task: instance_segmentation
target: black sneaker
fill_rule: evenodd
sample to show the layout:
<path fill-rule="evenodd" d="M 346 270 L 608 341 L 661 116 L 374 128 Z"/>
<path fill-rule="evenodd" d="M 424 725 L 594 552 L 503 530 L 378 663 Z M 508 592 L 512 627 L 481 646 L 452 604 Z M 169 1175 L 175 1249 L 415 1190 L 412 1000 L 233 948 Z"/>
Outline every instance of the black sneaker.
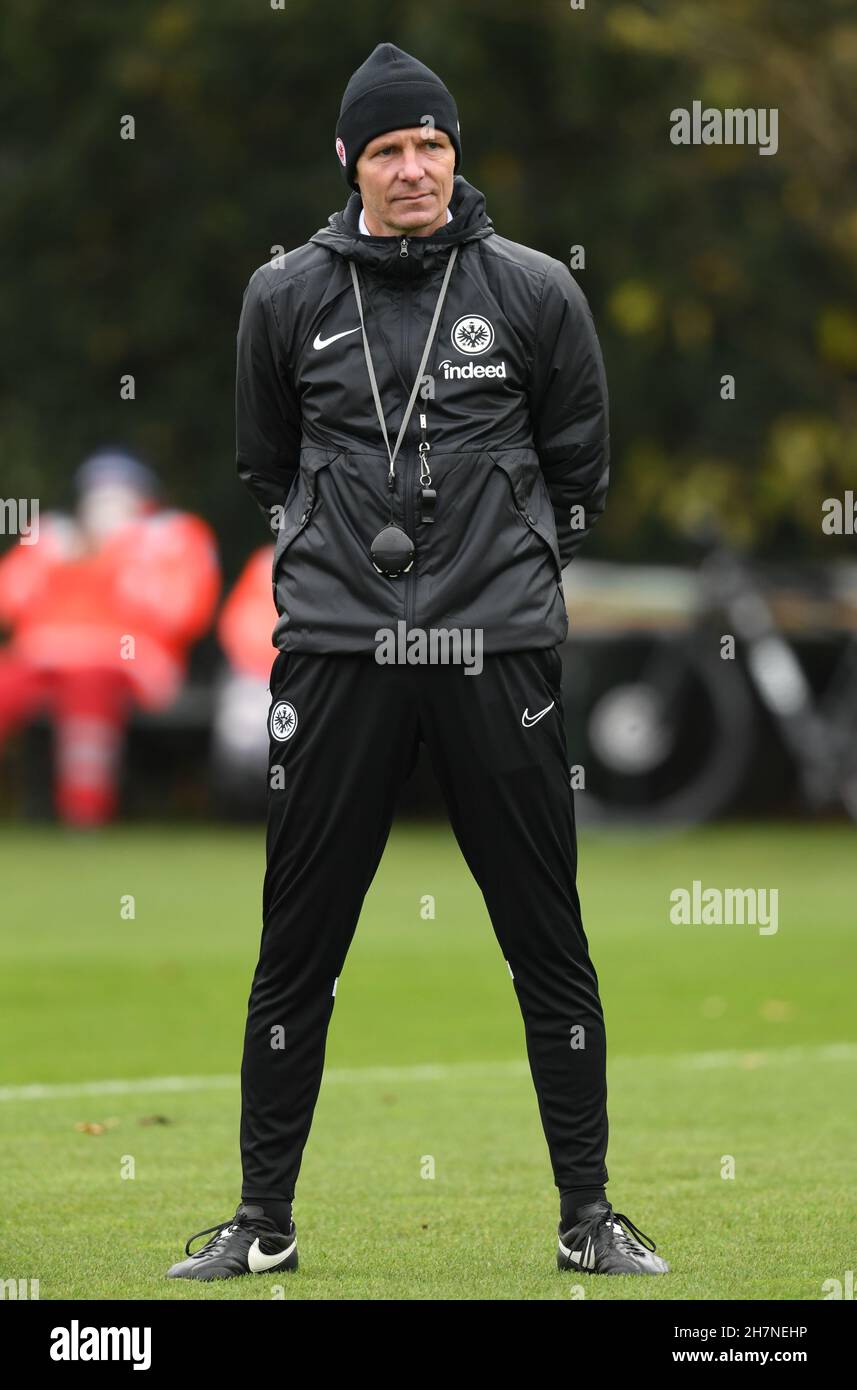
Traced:
<path fill-rule="evenodd" d="M 671 1267 L 655 1253 L 656 1245 L 623 1214 L 614 1212 L 610 1201 L 600 1200 L 579 1209 L 579 1221 L 564 1232 L 560 1221 L 557 1265 L 560 1270 L 572 1269 L 594 1274 L 665 1274 Z M 620 1222 L 641 1239 L 642 1245 L 624 1230 Z"/>
<path fill-rule="evenodd" d="M 286 1235 L 278 1231 L 275 1224 L 265 1216 L 262 1207 L 240 1203 L 232 1220 L 197 1233 L 188 1240 L 185 1249 L 188 1258 L 172 1266 L 167 1273 L 167 1277 L 193 1279 L 208 1281 L 236 1277 L 252 1273 L 277 1273 L 297 1270 L 298 1256 L 295 1224 L 292 1219 L 290 1232 Z M 198 1252 L 190 1254 L 190 1245 L 197 1237 L 212 1233 L 211 1238 Z"/>

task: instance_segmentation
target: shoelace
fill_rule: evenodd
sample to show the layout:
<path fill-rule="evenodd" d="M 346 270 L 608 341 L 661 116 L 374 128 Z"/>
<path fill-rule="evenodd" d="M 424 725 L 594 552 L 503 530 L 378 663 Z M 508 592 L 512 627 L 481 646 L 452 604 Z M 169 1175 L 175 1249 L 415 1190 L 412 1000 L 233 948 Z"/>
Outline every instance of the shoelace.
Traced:
<path fill-rule="evenodd" d="M 606 1204 L 581 1228 L 588 1233 L 603 1224 L 611 1227 L 614 1233 L 614 1243 L 627 1253 L 637 1255 L 644 1246 L 652 1252 L 656 1250 L 656 1244 L 644 1233 L 623 1213 L 614 1212 L 610 1204 Z M 621 1228 L 620 1221 L 639 1237 L 641 1244 L 636 1241 Z"/>
<path fill-rule="evenodd" d="M 607 1218 L 607 1223 L 612 1224 L 615 1235 L 615 1242 L 630 1253 L 636 1253 L 643 1246 L 652 1252 L 656 1251 L 656 1244 L 632 1222 L 626 1215 L 616 1212 L 612 1212 Z M 640 1242 L 636 1241 L 618 1226 L 619 1221 L 623 1223 L 640 1238 Z"/>
<path fill-rule="evenodd" d="M 191 1256 L 190 1247 L 193 1241 L 204 1235 L 211 1235 L 211 1239 L 192 1256 L 193 1258 L 212 1253 L 218 1244 L 239 1228 L 261 1227 L 264 1223 L 249 1220 L 244 1212 L 224 1222 L 192 1235 L 186 1243 L 185 1250 L 187 1256 Z"/>

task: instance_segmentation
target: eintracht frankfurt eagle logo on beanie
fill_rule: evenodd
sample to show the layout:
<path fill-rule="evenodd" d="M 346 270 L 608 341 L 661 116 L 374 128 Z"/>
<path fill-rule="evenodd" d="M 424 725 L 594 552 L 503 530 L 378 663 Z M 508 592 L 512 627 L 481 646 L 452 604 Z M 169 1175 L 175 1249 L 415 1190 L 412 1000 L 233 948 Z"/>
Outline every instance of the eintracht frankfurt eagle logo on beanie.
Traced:
<path fill-rule="evenodd" d="M 346 181 L 351 188 L 357 190 L 355 171 L 359 157 L 368 142 L 385 132 L 426 126 L 427 116 L 434 128 L 444 131 L 450 138 L 456 153 L 454 172 L 458 171 L 461 158 L 460 128 L 456 104 L 452 95 L 438 76 L 425 65 L 393 44 L 380 44 L 350 78 L 343 97 L 336 129 L 336 152 Z"/>

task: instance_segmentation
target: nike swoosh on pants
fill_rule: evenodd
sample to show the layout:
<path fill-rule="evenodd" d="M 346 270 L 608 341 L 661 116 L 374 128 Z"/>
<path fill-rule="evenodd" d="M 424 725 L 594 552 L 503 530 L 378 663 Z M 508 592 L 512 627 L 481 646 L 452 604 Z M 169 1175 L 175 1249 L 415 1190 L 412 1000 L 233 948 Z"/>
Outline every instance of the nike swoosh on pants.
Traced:
<path fill-rule="evenodd" d="M 528 708 L 526 708 L 522 717 L 522 723 L 524 727 L 529 727 L 536 723 L 554 707 L 555 702 L 553 700 L 550 705 L 535 715 L 530 717 Z"/>

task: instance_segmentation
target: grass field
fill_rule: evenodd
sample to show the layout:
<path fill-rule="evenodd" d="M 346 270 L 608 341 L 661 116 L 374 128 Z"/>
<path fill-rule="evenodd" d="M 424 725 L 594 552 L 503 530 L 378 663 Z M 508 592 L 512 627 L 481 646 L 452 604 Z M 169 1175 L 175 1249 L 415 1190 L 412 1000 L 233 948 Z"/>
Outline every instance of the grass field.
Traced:
<path fill-rule="evenodd" d="M 518 1004 L 483 903 L 448 829 L 400 823 L 394 829 L 338 987 L 324 1082 L 294 1204 L 302 1266 L 299 1273 L 202 1285 L 163 1278 L 191 1233 L 230 1217 L 240 1196 L 238 1077 L 246 1002 L 257 951 L 264 844 L 263 829 L 116 828 L 94 837 L 4 826 L 0 851 L 2 902 L 0 1126 L 4 1199 L 0 1278 L 39 1279 L 41 1299 L 259 1299 L 277 1295 L 301 1299 L 569 1299 L 580 1284 L 554 1267 L 557 1200 L 525 1056 Z M 847 826 L 776 826 L 732 826 L 660 836 L 586 834 L 581 837 L 581 896 L 607 1020 L 610 1135 L 608 1197 L 657 1243 L 673 1268 L 665 1278 L 589 1278 L 583 1292 L 591 1299 L 820 1299 L 823 1283 L 857 1269 L 855 951 L 855 836 Z M 675 926 L 669 922 L 669 892 L 698 878 L 706 886 L 778 888 L 780 928 L 770 936 L 749 925 Z M 419 915 L 424 893 L 436 899 L 435 920 Z M 101 1135 L 76 1131 L 80 1122 L 109 1123 Z M 135 897 L 135 919 L 122 919 L 121 898 Z M 435 1179 L 420 1177 L 425 1155 L 435 1159 Z M 735 1161 L 735 1179 L 720 1177 L 725 1155 Z M 130 1155 L 134 1179 L 121 1177 Z"/>

